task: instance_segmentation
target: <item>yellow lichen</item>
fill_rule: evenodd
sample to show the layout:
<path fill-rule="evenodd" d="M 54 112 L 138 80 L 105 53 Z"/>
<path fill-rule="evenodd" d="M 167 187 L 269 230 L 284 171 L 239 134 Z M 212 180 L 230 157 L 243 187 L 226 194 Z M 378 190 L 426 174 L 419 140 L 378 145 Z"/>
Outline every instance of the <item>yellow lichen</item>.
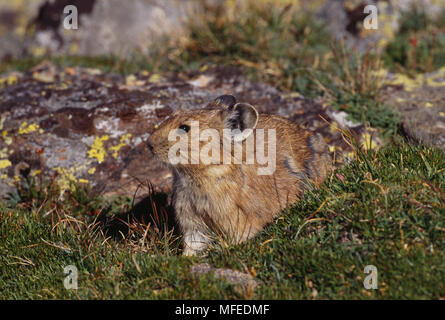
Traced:
<path fill-rule="evenodd" d="M 373 141 L 371 135 L 368 133 L 366 132 L 362 134 L 362 147 L 366 150 L 368 150 L 373 149 L 377 147 L 376 143 Z"/>
<path fill-rule="evenodd" d="M 441 80 L 444 75 L 445 70 L 440 69 L 434 76 L 430 77 L 425 76 L 425 74 L 418 74 L 413 78 L 408 76 L 404 74 L 398 73 L 394 74 L 392 79 L 387 79 L 388 72 L 385 68 L 381 68 L 373 72 L 373 75 L 383 79 L 384 84 L 399 85 L 403 85 L 406 91 L 410 91 L 425 84 L 429 86 L 434 87 L 445 86 L 445 81 Z"/>
<path fill-rule="evenodd" d="M 123 147 L 124 147 L 128 144 L 125 141 L 132 136 L 130 135 L 132 134 L 126 134 L 122 136 L 120 140 L 120 143 L 117 145 L 110 147 L 109 150 L 113 152 L 113 157 L 116 158 L 117 158 L 119 150 Z"/>
<path fill-rule="evenodd" d="M 18 77 L 15 75 L 11 75 L 9 76 L 4 78 L 0 78 L 0 88 L 5 86 L 6 85 L 10 85 L 14 84 L 18 82 Z"/>
<path fill-rule="evenodd" d="M 96 168 L 94 167 L 90 169 L 89 168 L 88 172 L 90 175 L 94 174 L 96 170 Z"/>
<path fill-rule="evenodd" d="M 59 173 L 60 176 L 57 182 L 62 192 L 66 190 L 69 190 L 74 191 L 75 189 L 75 184 L 77 180 L 74 175 L 74 170 L 73 168 L 67 169 L 59 167 L 55 168 L 55 171 Z"/>
<path fill-rule="evenodd" d="M 79 48 L 77 44 L 76 43 L 72 43 L 69 48 L 69 50 L 70 54 L 74 54 L 78 53 Z"/>
<path fill-rule="evenodd" d="M 3 169 L 8 167 L 12 165 L 12 163 L 7 159 L 4 159 L 0 160 L 0 169 Z"/>
<path fill-rule="evenodd" d="M 31 46 L 30 50 L 32 54 L 36 57 L 39 57 L 45 55 L 46 51 L 46 49 L 44 47 L 40 46 Z"/>
<path fill-rule="evenodd" d="M 103 142 L 108 140 L 108 135 L 105 135 L 101 137 L 95 137 L 95 140 L 91 146 L 90 150 L 88 152 L 88 157 L 91 158 L 96 158 L 99 163 L 103 162 L 107 153 L 104 147 Z"/>
<path fill-rule="evenodd" d="M 421 86 L 423 83 L 424 78 L 422 74 L 417 75 L 415 78 L 411 78 L 403 74 L 395 74 L 393 80 L 388 82 L 392 83 L 390 84 L 398 85 L 403 84 L 406 91 L 411 91 L 415 88 Z"/>
<path fill-rule="evenodd" d="M 288 94 L 286 94 L 282 95 L 286 98 L 294 98 L 301 97 L 301 94 L 297 92 L 292 92 Z"/>
<path fill-rule="evenodd" d="M 349 152 L 348 152 L 345 154 L 344 154 L 343 158 L 346 159 L 352 160 L 354 159 L 356 155 L 355 152 L 351 151 Z"/>
<path fill-rule="evenodd" d="M 331 122 L 330 126 L 329 126 L 331 133 L 336 133 L 338 130 L 338 126 L 337 122 Z"/>
<path fill-rule="evenodd" d="M 12 142 L 12 138 L 7 136 L 8 134 L 9 133 L 5 130 L 3 131 L 2 132 L 2 137 L 7 145 L 10 145 Z"/>
<path fill-rule="evenodd" d="M 126 85 L 134 85 L 137 80 L 136 76 L 134 75 L 128 75 L 125 80 L 126 80 Z"/>
<path fill-rule="evenodd" d="M 0 158 L 6 158 L 8 155 L 8 150 L 6 147 L 0 150 Z"/>
<path fill-rule="evenodd" d="M 42 170 L 35 170 L 31 173 L 31 177 L 32 175 L 33 177 L 42 173 Z"/>
<path fill-rule="evenodd" d="M 68 88 L 69 86 L 67 83 L 63 82 L 57 86 L 56 89 L 60 90 L 64 90 Z"/>
<path fill-rule="evenodd" d="M 29 124 L 25 121 L 26 122 L 23 122 L 19 128 L 19 134 L 26 134 L 31 133 L 38 130 L 40 128 L 38 124 Z"/>
<path fill-rule="evenodd" d="M 431 79 L 429 78 L 425 80 L 427 81 L 426 82 L 428 86 L 433 87 L 440 87 L 445 86 L 445 81 L 440 81 L 442 82 L 435 81 L 435 79 Z"/>
<path fill-rule="evenodd" d="M 152 74 L 149 79 L 148 81 L 151 83 L 155 83 L 160 81 L 161 79 L 160 75 L 156 74 Z"/>
<path fill-rule="evenodd" d="M 10 85 L 14 84 L 18 82 L 18 77 L 15 75 L 10 75 L 7 79 L 7 84 Z"/>

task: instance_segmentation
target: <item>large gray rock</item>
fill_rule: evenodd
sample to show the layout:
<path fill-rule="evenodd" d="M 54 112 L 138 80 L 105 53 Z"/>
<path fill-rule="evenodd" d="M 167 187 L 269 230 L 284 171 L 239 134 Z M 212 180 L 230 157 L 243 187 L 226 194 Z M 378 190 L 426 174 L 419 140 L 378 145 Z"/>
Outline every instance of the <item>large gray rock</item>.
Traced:
<path fill-rule="evenodd" d="M 175 41 L 186 34 L 185 20 L 202 6 L 203 2 L 174 0 L 167 1 L 157 0 L 134 0 L 130 1 L 108 0 L 69 0 L 35 1 L 24 2 L 21 6 L 11 6 L 8 2 L 1 0 L 0 5 L 0 16 L 4 17 L 0 23 L 0 54 L 0 58 L 11 57 L 22 57 L 30 54 L 34 56 L 70 54 L 89 55 L 114 55 L 130 59 L 135 54 L 148 54 L 151 48 L 158 46 L 160 41 L 166 38 L 170 41 Z M 78 29 L 66 30 L 63 21 L 66 16 L 63 12 L 65 5 L 76 5 L 79 14 Z"/>

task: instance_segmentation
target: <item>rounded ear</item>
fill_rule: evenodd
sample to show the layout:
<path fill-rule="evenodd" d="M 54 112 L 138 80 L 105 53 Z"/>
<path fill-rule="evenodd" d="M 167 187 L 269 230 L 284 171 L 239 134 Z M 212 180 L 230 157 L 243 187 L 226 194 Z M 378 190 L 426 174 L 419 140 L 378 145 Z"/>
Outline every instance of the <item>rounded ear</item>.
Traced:
<path fill-rule="evenodd" d="M 233 135 L 236 141 L 240 141 L 246 139 L 252 132 L 256 128 L 258 121 L 259 116 L 258 112 L 255 107 L 249 104 L 245 103 L 238 103 L 233 106 L 234 107 L 229 109 L 225 121 L 225 128 L 236 131 Z"/>
<path fill-rule="evenodd" d="M 229 108 L 233 107 L 236 103 L 236 98 L 232 95 L 228 95 L 222 95 L 216 98 L 214 101 L 215 104 L 218 105 L 225 107 L 229 107 Z"/>

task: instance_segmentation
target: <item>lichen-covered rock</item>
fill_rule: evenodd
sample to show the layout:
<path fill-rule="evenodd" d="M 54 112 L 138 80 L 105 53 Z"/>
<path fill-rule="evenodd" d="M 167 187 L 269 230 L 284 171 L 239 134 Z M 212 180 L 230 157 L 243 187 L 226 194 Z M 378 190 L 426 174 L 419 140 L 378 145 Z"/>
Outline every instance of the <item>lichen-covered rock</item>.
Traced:
<path fill-rule="evenodd" d="M 60 69 L 49 63 L 45 62 L 24 73 L 15 72 L 0 76 L 0 195 L 4 195 L 25 170 L 30 175 L 44 174 L 46 177 L 56 173 L 56 180 L 63 189 L 71 189 L 73 182 L 88 184 L 96 191 L 107 194 L 133 195 L 141 182 L 150 182 L 160 191 L 171 190 L 172 173 L 154 160 L 145 143 L 157 124 L 173 111 L 180 108 L 189 109 L 202 107 L 218 96 L 226 93 L 235 95 L 239 100 L 253 104 L 262 112 L 277 114 L 288 118 L 303 126 L 321 133 L 330 146 L 337 162 L 341 163 L 352 152 L 338 129 L 347 128 L 366 147 L 374 146 L 379 141 L 376 135 L 370 144 L 370 132 L 361 125 L 346 120 L 344 113 L 334 111 L 331 106 L 291 93 L 282 93 L 270 85 L 248 81 L 239 70 L 229 67 L 217 67 L 198 72 L 164 75 L 152 74 L 142 70 L 136 74 L 125 77 L 117 74 L 104 74 L 94 69 L 70 68 Z"/>
<path fill-rule="evenodd" d="M 425 74 L 418 74 L 415 78 L 411 78 L 405 75 L 397 74 L 385 73 L 381 99 L 387 105 L 391 107 L 400 114 L 403 128 L 406 134 L 418 142 L 433 145 L 445 150 L 445 66 L 437 71 Z"/>

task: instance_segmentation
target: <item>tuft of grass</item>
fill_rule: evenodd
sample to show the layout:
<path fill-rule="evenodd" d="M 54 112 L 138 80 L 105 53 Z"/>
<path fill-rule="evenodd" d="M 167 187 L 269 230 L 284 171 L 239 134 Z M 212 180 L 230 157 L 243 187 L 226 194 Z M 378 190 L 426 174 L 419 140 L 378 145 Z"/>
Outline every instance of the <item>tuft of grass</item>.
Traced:
<path fill-rule="evenodd" d="M 299 12 L 294 4 L 281 5 L 268 1 L 250 1 L 238 2 L 230 6 L 226 3 L 208 6 L 199 18 L 193 17 L 189 24 L 190 34 L 187 40 L 183 42 L 181 46 L 171 54 L 172 59 L 181 68 L 191 68 L 196 69 L 208 63 L 236 65 L 245 68 L 253 78 L 260 79 L 270 82 L 284 90 L 298 91 L 305 94 L 316 88 L 313 82 L 307 76 L 308 68 L 317 67 L 326 62 L 329 52 L 330 35 L 321 23 L 309 12 Z"/>
<path fill-rule="evenodd" d="M 381 69 L 382 65 L 382 61 L 379 55 L 373 54 L 367 52 L 360 54 L 345 48 L 344 41 L 340 41 L 338 45 L 332 45 L 333 60 L 329 67 L 325 70 L 320 70 L 315 73 L 313 77 L 314 81 L 320 89 L 327 101 L 339 110 L 346 112 L 349 116 L 350 120 L 363 123 L 365 125 L 380 129 L 381 136 L 386 139 L 395 136 L 399 131 L 399 125 L 400 119 L 399 115 L 382 103 L 379 98 L 379 91 L 382 80 L 376 71 Z"/>
<path fill-rule="evenodd" d="M 380 129 L 380 135 L 385 141 L 396 137 L 400 132 L 400 115 L 382 103 L 377 100 L 369 98 L 365 98 L 360 95 L 338 95 L 336 99 L 332 102 L 336 109 L 346 112 L 351 120 L 362 123 L 367 126 Z"/>
<path fill-rule="evenodd" d="M 321 75 L 316 80 L 325 95 L 333 101 L 339 96 L 360 96 L 366 99 L 375 99 L 379 93 L 381 78 L 376 71 L 381 69 L 382 63 L 380 56 L 367 52 L 361 54 L 355 51 L 346 48 L 343 39 L 337 44 L 331 44 L 331 51 L 333 55 L 332 62 L 326 69 L 318 72 Z"/>
<path fill-rule="evenodd" d="M 147 223 L 123 215 L 129 202 L 114 205 L 114 211 L 104 221 L 97 217 L 90 219 L 89 205 L 82 205 L 75 217 L 71 214 L 72 202 L 70 195 L 61 200 L 58 195 L 31 205 L 19 204 L 13 209 L 0 202 L 0 298 L 5 299 L 266 299 L 437 299 L 445 297 L 445 174 L 445 158 L 442 151 L 430 147 L 410 145 L 400 140 L 378 151 L 357 149 L 355 159 L 347 166 L 334 172 L 320 189 L 308 191 L 301 200 L 282 212 L 271 225 L 253 239 L 238 245 L 218 244 L 205 256 L 192 258 L 180 256 L 179 241 L 168 232 L 165 219 L 154 219 Z M 236 286 L 210 276 L 198 277 L 190 275 L 190 265 L 203 262 L 252 274 L 264 283 L 252 291 L 242 291 Z M 66 290 L 62 284 L 66 276 L 63 271 L 67 265 L 75 265 L 79 273 L 78 290 Z M 362 284 L 366 276 L 363 268 L 368 265 L 376 266 L 378 273 L 378 290 L 366 290 Z M 144 212 L 153 214 L 153 206 L 161 213 L 162 201 L 153 196 L 152 200 L 141 206 Z M 128 229 L 121 229 L 114 235 L 107 226 L 119 219 L 126 222 Z"/>
<path fill-rule="evenodd" d="M 16 190 L 6 196 L 3 205 L 7 208 L 13 210 L 24 210 L 36 217 L 41 217 L 43 221 L 53 224 L 53 228 L 62 224 L 71 228 L 73 232 L 83 232 L 84 234 L 101 232 L 105 239 L 112 238 L 128 246 L 147 252 L 158 253 L 162 252 L 174 253 L 178 248 L 177 234 L 174 233 L 174 221 L 171 217 L 172 213 L 165 194 L 156 192 L 149 183 L 141 183 L 139 192 L 145 192 L 146 196 L 135 206 L 134 199 L 126 196 L 113 197 L 105 199 L 100 195 L 91 191 L 91 187 L 72 183 L 68 190 L 62 190 L 56 181 L 57 174 L 45 177 L 41 173 L 39 178 L 24 174 L 16 184 Z"/>
<path fill-rule="evenodd" d="M 399 30 L 395 37 L 386 47 L 384 57 L 385 64 L 389 67 L 397 71 L 412 74 L 418 72 L 430 72 L 436 70 L 445 65 L 445 11 L 440 14 L 434 19 L 429 18 L 425 12 L 419 6 L 413 5 L 408 11 L 403 13 Z"/>

